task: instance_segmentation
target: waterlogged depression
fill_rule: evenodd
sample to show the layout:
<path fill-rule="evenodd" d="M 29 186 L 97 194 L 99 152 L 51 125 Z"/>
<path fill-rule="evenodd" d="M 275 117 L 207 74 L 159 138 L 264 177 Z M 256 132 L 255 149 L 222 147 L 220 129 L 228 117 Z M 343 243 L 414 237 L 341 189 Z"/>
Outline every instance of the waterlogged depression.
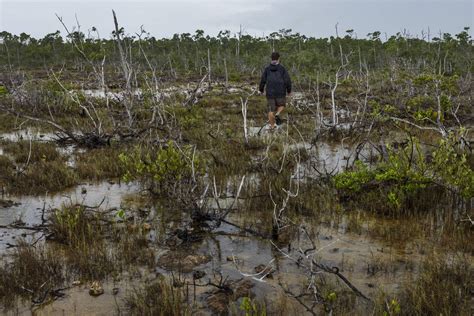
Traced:
<path fill-rule="evenodd" d="M 125 274 L 117 280 L 104 282 L 105 294 L 96 298 L 88 294 L 89 288 L 88 284 L 77 285 L 66 291 L 67 296 L 34 311 L 40 315 L 70 313 L 78 310 L 82 314 L 107 315 L 112 309 L 117 313 L 126 308 L 124 301 L 127 292 L 132 290 L 146 280 L 153 280 L 161 274 L 168 275 L 173 271 L 183 278 L 191 278 L 192 271 L 199 271 L 210 277 L 218 272 L 232 280 L 246 281 L 249 285 L 249 290 L 257 297 L 266 298 L 268 306 L 277 305 L 285 296 L 280 284 L 290 288 L 298 289 L 307 277 L 294 259 L 298 258 L 298 248 L 310 248 L 310 244 L 303 240 L 292 240 L 275 246 L 265 240 L 241 234 L 240 230 L 223 223 L 213 236 L 206 236 L 202 241 L 172 249 L 157 249 L 158 259 L 157 266 L 153 269 L 141 269 L 132 275 Z M 342 219 L 340 223 L 305 223 L 306 226 L 315 228 L 317 232 L 316 245 L 317 259 L 328 266 L 338 266 L 346 277 L 367 296 L 371 297 L 382 291 L 386 293 L 396 293 L 400 282 L 408 280 L 417 269 L 423 255 L 417 253 L 415 247 L 410 244 L 400 248 L 387 245 L 382 241 L 370 237 L 367 233 L 355 234 L 347 230 L 347 219 Z M 88 186 L 93 196 L 86 201 L 99 203 L 100 195 L 109 197 L 108 206 L 120 206 L 120 194 L 130 194 L 130 189 L 113 185 L 102 184 L 98 186 Z M 192 295 L 196 295 L 198 310 L 205 314 L 213 314 L 208 309 L 210 293 L 205 291 L 200 287 L 188 289 Z M 304 310 L 294 302 L 287 302 L 293 311 L 305 314 Z M 264 277 L 257 269 L 262 266 L 267 267 L 273 271 Z M 361 301 L 356 309 L 363 310 L 366 303 Z M 25 306 L 20 314 L 27 314 L 31 311 Z M 239 222 L 239 215 L 232 215 L 231 220 Z M 336 283 L 340 282 L 337 278 L 328 276 L 329 280 Z M 183 262 L 191 261 L 186 268 L 191 270 L 183 269 Z M 217 308 L 225 310 L 226 306 L 215 303 Z M 201 256 L 206 259 L 193 261 Z M 173 252 L 169 260 L 165 257 Z M 196 284 L 206 283 L 205 279 Z M 116 191 L 108 195 L 109 190 Z M 76 189 L 76 194 L 83 197 Z M 62 202 L 58 199 L 54 203 Z"/>
<path fill-rule="evenodd" d="M 56 194 L 41 196 L 7 196 L 5 200 L 10 201 L 12 205 L 8 206 L 0 207 L 0 226 L 7 226 L 13 223 L 21 223 L 21 226 L 32 227 L 36 225 L 42 224 L 44 219 L 48 217 L 51 210 L 56 209 L 69 204 L 82 204 L 95 207 L 99 206 L 104 209 L 116 208 L 117 210 L 121 207 L 122 198 L 136 191 L 137 186 L 132 184 L 129 185 L 110 182 L 102 182 L 97 184 L 82 184 L 70 190 Z M 20 237 L 26 237 L 30 240 L 39 234 L 33 234 L 28 230 L 5 228 L 0 228 L 0 251 L 4 251 L 10 245 L 14 245 Z"/>

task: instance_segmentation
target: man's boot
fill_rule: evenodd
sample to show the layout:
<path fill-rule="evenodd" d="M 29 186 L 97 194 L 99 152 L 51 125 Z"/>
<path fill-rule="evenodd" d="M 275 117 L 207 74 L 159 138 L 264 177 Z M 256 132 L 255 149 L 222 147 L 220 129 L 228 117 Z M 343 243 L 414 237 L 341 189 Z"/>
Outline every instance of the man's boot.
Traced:
<path fill-rule="evenodd" d="M 280 125 L 282 124 L 282 120 L 279 115 L 278 113 L 277 115 L 276 113 L 275 118 L 276 125 Z"/>

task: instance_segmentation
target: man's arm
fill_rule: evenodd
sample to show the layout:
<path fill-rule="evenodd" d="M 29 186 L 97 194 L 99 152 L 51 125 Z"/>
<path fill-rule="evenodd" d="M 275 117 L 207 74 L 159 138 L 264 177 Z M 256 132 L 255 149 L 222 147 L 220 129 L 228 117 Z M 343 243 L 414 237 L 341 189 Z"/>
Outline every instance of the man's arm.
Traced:
<path fill-rule="evenodd" d="M 265 69 L 262 74 L 259 86 L 259 90 L 262 94 L 264 91 L 264 90 L 266 83 L 267 77 L 267 73 L 266 69 Z"/>
<path fill-rule="evenodd" d="M 284 75 L 284 80 L 287 94 L 291 94 L 292 88 L 291 78 L 290 77 L 286 69 L 285 68 Z"/>

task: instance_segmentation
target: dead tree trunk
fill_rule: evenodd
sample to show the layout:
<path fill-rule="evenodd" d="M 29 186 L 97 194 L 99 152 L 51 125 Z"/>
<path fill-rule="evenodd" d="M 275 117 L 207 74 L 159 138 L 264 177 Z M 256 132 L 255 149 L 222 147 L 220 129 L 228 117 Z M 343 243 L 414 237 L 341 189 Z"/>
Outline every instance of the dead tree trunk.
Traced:
<path fill-rule="evenodd" d="M 130 84 L 131 72 L 129 66 L 127 62 L 126 57 L 122 43 L 120 36 L 120 32 L 117 19 L 116 14 L 114 10 L 112 10 L 113 14 L 115 29 L 115 35 L 117 44 L 119 51 L 121 61 L 121 65 L 123 73 L 124 78 L 126 82 L 126 87 L 129 91 L 130 87 L 131 89 Z"/>
<path fill-rule="evenodd" d="M 209 89 L 211 86 L 211 65 L 210 54 L 210 50 L 209 47 L 207 53 L 208 57 L 207 55 L 208 59 L 207 57 L 208 65 L 208 79 Z"/>
<path fill-rule="evenodd" d="M 247 117 L 247 112 L 248 102 L 250 97 L 255 94 L 256 90 L 252 90 L 252 91 L 245 99 L 245 101 L 242 97 L 240 98 L 241 102 L 241 106 L 243 119 L 243 123 L 244 135 L 245 143 L 248 144 L 249 140 L 248 134 Z"/>
<path fill-rule="evenodd" d="M 332 125 L 335 126 L 338 124 L 337 109 L 336 103 L 335 100 L 335 93 L 338 86 L 339 80 L 339 75 L 341 68 L 342 67 L 339 67 L 335 75 L 335 83 L 332 85 L 331 90 L 331 94 L 332 114 Z"/>
<path fill-rule="evenodd" d="M 224 57 L 224 62 L 225 78 L 225 86 L 227 89 L 228 85 L 228 72 L 226 60 Z"/>
<path fill-rule="evenodd" d="M 126 54 L 124 50 L 122 41 L 120 35 L 121 32 L 118 25 L 118 21 L 114 10 L 112 10 L 113 14 L 115 29 L 115 35 L 117 44 L 119 51 L 121 61 L 121 65 L 123 74 L 126 84 L 126 90 L 127 98 L 124 103 L 128 118 L 128 124 L 130 129 L 133 124 L 133 115 L 132 111 L 133 101 L 132 99 L 133 97 L 131 89 L 131 84 L 130 82 L 132 73 L 130 65 L 127 62 Z"/>

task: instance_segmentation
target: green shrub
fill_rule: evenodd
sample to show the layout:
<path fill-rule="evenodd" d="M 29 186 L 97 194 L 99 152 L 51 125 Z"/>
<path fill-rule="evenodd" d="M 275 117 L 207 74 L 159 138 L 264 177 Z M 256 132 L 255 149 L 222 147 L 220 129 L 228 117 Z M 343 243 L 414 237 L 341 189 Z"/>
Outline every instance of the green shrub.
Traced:
<path fill-rule="evenodd" d="M 191 146 L 178 147 L 175 143 L 170 141 L 159 149 L 136 147 L 129 153 L 123 153 L 118 156 L 123 165 L 125 172 L 123 176 L 124 181 L 128 182 L 138 180 L 154 194 L 166 196 L 176 196 L 182 193 L 190 192 L 197 175 L 202 174 L 204 165 L 199 155 L 195 155 Z"/>
<path fill-rule="evenodd" d="M 456 147 L 456 140 L 457 138 L 455 134 L 450 134 L 447 138 L 440 141 L 438 149 L 435 150 L 433 154 L 433 162 L 437 178 L 451 188 L 461 194 L 464 198 L 469 199 L 474 197 L 474 172 L 469 163 L 467 153 L 459 151 Z"/>
<path fill-rule="evenodd" d="M 358 192 L 369 182 L 374 178 L 373 172 L 369 171 L 368 167 L 360 161 L 356 161 L 354 168 L 355 169 L 341 173 L 335 176 L 334 183 L 336 188 L 342 190 L 348 190 L 354 192 Z"/>
<path fill-rule="evenodd" d="M 395 209 L 411 206 L 416 207 L 416 202 L 421 196 L 423 192 L 427 192 L 435 186 L 445 191 L 452 191 L 467 199 L 474 197 L 474 172 L 469 164 L 467 154 L 460 152 L 456 145 L 456 135 L 450 135 L 447 139 L 441 140 L 437 149 L 432 153 L 433 159 L 428 161 L 421 149 L 418 139 L 413 138 L 405 148 L 397 149 L 388 148 L 389 154 L 388 159 L 378 163 L 372 170 L 360 161 L 356 162 L 353 169 L 339 174 L 334 177 L 334 185 L 342 195 L 348 195 L 356 199 L 371 196 L 379 200 L 380 206 L 387 202 L 389 206 Z M 377 192 L 376 197 L 371 192 Z"/>

